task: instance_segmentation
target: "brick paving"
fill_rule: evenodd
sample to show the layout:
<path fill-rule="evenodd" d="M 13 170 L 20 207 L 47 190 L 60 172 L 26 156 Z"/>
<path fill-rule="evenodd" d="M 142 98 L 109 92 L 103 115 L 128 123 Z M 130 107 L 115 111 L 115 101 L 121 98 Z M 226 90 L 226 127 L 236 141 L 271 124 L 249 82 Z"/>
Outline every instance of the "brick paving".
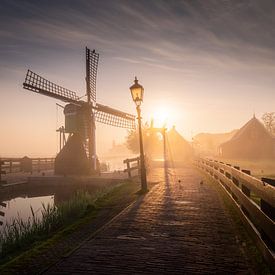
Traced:
<path fill-rule="evenodd" d="M 164 174 L 164 169 L 155 170 L 150 180 L 160 180 L 160 183 L 154 186 L 151 191 L 135 203 L 96 236 L 88 241 L 70 255 L 60 261 L 46 273 L 51 274 L 77 274 L 81 273 L 90 274 L 209 274 L 250 274 L 249 265 L 241 250 L 234 228 L 233 222 L 227 212 L 220 197 L 215 188 L 211 187 L 210 183 L 205 182 L 201 184 L 201 175 L 193 168 L 188 166 L 183 168 L 170 169 Z"/>

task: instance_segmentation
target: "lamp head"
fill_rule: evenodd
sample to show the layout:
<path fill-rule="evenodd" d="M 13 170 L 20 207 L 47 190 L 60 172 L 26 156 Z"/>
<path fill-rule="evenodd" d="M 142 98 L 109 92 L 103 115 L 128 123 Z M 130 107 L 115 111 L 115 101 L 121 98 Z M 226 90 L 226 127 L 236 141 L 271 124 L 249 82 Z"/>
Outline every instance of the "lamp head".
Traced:
<path fill-rule="evenodd" d="M 136 76 L 134 82 L 134 83 L 130 88 L 131 93 L 133 101 L 135 102 L 136 106 L 140 106 L 142 101 L 143 101 L 144 90 L 143 86 L 138 83 L 138 80 Z"/>

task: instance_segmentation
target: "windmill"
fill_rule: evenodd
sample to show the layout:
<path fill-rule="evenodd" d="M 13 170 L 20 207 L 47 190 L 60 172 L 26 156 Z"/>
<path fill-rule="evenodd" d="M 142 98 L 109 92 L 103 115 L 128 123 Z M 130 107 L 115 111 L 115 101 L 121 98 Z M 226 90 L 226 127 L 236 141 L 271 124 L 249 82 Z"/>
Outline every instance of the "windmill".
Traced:
<path fill-rule="evenodd" d="M 24 89 L 60 100 L 66 103 L 64 110 L 65 120 L 65 132 L 72 136 L 78 136 L 81 141 L 81 147 L 83 147 L 85 151 L 85 155 L 89 163 L 89 173 L 94 173 L 97 169 L 95 130 L 95 122 L 98 122 L 118 127 L 131 129 L 135 129 L 135 116 L 109 107 L 96 102 L 96 82 L 99 54 L 95 52 L 95 50 L 92 51 L 86 47 L 86 93 L 87 101 L 83 101 L 78 97 L 76 92 L 67 89 L 47 80 L 39 75 L 28 69 L 23 86 Z M 62 149 L 63 150 L 69 142 L 70 138 Z M 65 161 L 64 163 L 65 167 L 67 165 Z M 72 168 L 67 167 L 68 170 Z"/>

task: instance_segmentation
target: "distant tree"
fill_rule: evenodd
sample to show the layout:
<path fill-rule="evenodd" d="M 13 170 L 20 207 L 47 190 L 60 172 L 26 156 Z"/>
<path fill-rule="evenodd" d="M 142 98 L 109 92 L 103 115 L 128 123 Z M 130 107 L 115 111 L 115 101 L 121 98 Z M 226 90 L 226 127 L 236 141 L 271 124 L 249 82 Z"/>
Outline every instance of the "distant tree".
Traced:
<path fill-rule="evenodd" d="M 129 133 L 128 134 L 126 138 L 126 142 L 127 148 L 133 152 L 134 153 L 138 153 L 139 151 L 139 143 L 138 134 L 137 130 L 131 130 L 127 132 Z"/>
<path fill-rule="evenodd" d="M 159 134 L 155 132 L 150 130 L 151 129 L 148 123 L 144 123 L 146 124 L 142 126 L 143 137 L 144 149 L 145 153 L 149 158 L 149 156 L 162 150 L 162 142 Z M 126 138 L 126 147 L 134 153 L 139 153 L 139 136 L 138 129 L 136 129 L 128 132 L 128 136 Z"/>
<path fill-rule="evenodd" d="M 268 112 L 263 114 L 262 119 L 266 128 L 271 134 L 275 134 L 275 112 Z"/>

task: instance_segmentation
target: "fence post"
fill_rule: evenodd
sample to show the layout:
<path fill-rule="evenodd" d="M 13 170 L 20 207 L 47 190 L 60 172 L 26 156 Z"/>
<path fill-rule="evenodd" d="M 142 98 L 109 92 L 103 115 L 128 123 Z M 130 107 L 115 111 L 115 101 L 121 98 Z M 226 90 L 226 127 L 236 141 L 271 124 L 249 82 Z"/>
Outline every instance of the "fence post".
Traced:
<path fill-rule="evenodd" d="M 6 171 L 4 170 L 2 170 L 2 165 L 6 164 L 4 163 L 6 162 L 0 159 L 0 186 L 2 183 L 6 183 L 6 181 L 2 181 L 2 174 L 6 174 Z"/>
<path fill-rule="evenodd" d="M 10 159 L 9 164 L 9 170 L 11 174 L 12 172 L 12 161 Z"/>
<path fill-rule="evenodd" d="M 127 164 L 128 178 L 131 178 L 131 172 L 130 165 L 130 161 L 129 160 L 125 163 Z"/>
<path fill-rule="evenodd" d="M 3 162 L 0 158 L 0 185 L 2 181 L 2 165 L 4 165 L 4 160 Z"/>

